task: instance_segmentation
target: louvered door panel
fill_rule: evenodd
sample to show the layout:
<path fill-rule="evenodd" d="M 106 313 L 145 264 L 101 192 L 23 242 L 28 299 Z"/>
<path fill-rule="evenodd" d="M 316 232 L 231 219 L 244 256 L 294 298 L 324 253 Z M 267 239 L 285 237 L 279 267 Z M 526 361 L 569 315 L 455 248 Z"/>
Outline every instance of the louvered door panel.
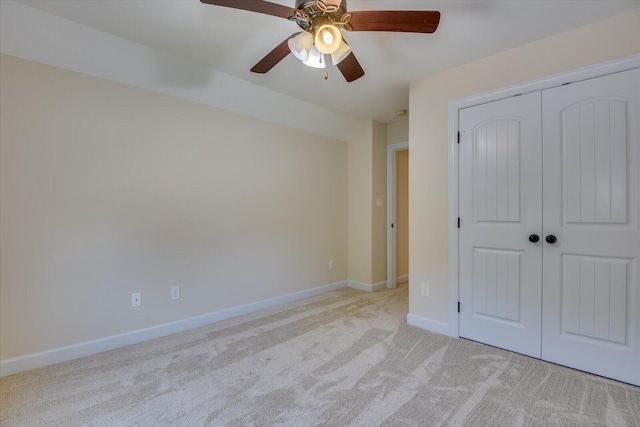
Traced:
<path fill-rule="evenodd" d="M 476 166 L 474 171 L 475 187 L 475 210 L 476 220 L 482 222 L 520 222 L 520 120 L 504 118 L 482 124 L 474 130 L 474 161 Z"/>
<path fill-rule="evenodd" d="M 615 99 L 600 99 L 573 106 L 562 113 L 562 131 L 564 135 L 563 148 L 563 180 L 566 184 L 565 212 L 567 213 L 565 223 L 580 223 L 623 224 L 627 222 L 627 138 L 626 133 L 627 101 Z"/>

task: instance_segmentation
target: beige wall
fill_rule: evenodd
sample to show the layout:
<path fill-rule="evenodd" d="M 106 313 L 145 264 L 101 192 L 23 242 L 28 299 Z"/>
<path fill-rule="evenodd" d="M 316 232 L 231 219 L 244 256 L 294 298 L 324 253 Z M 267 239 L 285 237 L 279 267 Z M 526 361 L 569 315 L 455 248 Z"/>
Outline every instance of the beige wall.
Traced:
<path fill-rule="evenodd" d="M 348 144 L 348 278 L 358 282 L 371 284 L 372 217 L 373 213 L 371 206 L 371 197 L 373 190 L 372 172 L 373 168 L 373 152 L 372 147 L 373 129 L 372 122 L 361 123 L 356 136 Z"/>
<path fill-rule="evenodd" d="M 640 8 L 632 11 L 567 32 L 500 53 L 412 83 L 410 90 L 410 215 L 410 303 L 409 312 L 414 315 L 441 322 L 448 323 L 448 194 L 448 103 L 453 100 L 569 70 L 634 54 L 640 53 Z M 420 297 L 420 283 L 431 284 L 430 298 Z"/>
<path fill-rule="evenodd" d="M 6 359 L 169 322 L 340 281 L 347 279 L 347 143 L 287 128 L 218 109 L 5 55 L 0 58 L 0 304 L 0 358 Z M 131 292 L 142 291 L 142 307 L 130 308 Z M 169 290 L 172 285 L 181 285 L 181 300 L 170 301 Z M 335 270 L 328 270 L 328 259 L 335 260 Z"/>
<path fill-rule="evenodd" d="M 400 150 L 396 152 L 396 218 L 395 222 L 396 232 L 396 278 L 409 275 L 409 213 L 408 209 L 409 201 L 408 194 L 409 184 L 409 149 L 405 150 Z"/>
<path fill-rule="evenodd" d="M 387 130 L 386 125 L 373 121 L 368 121 L 362 123 L 355 136 L 348 144 L 348 276 L 350 280 L 366 284 L 375 284 L 386 280 L 386 136 Z M 376 198 L 382 198 L 382 207 L 376 207 Z"/>
<path fill-rule="evenodd" d="M 392 144 L 402 142 L 407 142 L 409 139 L 409 122 L 408 118 L 403 118 L 396 122 L 387 125 L 387 143 Z"/>
<path fill-rule="evenodd" d="M 386 281 L 386 180 L 387 176 L 386 172 L 387 126 L 378 122 L 373 122 L 373 137 L 372 141 L 373 159 L 372 180 L 373 182 L 371 206 L 373 210 L 373 217 L 371 233 L 372 235 L 372 279 L 371 283 L 376 284 Z M 377 199 L 381 199 L 381 206 L 377 206 Z"/>

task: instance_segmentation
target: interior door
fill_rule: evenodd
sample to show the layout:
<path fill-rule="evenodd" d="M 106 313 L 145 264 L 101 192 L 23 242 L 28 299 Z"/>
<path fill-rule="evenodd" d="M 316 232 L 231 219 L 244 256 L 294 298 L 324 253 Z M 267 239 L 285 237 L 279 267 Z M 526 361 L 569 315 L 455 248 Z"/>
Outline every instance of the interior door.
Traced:
<path fill-rule="evenodd" d="M 634 384 L 640 385 L 640 279 L 638 275 L 640 243 L 638 202 L 640 198 L 639 172 L 640 164 L 638 141 L 640 130 L 640 69 L 629 71 L 543 91 L 544 187 L 544 234 L 558 239 L 552 244 L 544 242 L 542 358 L 547 360 Z"/>
<path fill-rule="evenodd" d="M 540 235 L 542 228 L 542 154 L 541 131 L 541 93 L 537 92 L 460 110 L 460 178 L 459 201 L 461 220 L 460 237 L 460 336 L 535 357 L 540 357 L 541 341 L 541 279 L 542 243 L 530 235 Z"/>

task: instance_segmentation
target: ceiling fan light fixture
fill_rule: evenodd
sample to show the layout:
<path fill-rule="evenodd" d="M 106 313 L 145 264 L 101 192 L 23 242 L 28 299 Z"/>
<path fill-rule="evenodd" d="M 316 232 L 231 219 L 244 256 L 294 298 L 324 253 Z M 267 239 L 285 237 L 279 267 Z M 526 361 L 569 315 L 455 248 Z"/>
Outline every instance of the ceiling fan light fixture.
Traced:
<path fill-rule="evenodd" d="M 308 59 L 302 62 L 306 65 L 315 68 L 326 68 L 326 66 L 324 58 L 324 54 L 318 50 L 314 45 L 310 50 Z"/>
<path fill-rule="evenodd" d="M 286 19 L 295 22 L 304 34 L 298 31 L 281 42 L 254 66 L 250 71 L 264 74 L 287 57 L 291 53 L 307 65 L 320 68 L 326 68 L 325 57 L 331 55 L 333 61 L 347 82 L 352 82 L 364 76 L 364 70 L 342 37 L 342 31 L 370 31 L 424 33 L 434 33 L 439 25 L 441 15 L 439 11 L 409 10 L 376 10 L 348 12 L 347 0 L 295 0 L 295 8 L 281 4 L 285 0 L 199 0 L 202 3 L 254 12 Z"/>
<path fill-rule="evenodd" d="M 309 57 L 310 52 L 314 42 L 314 38 L 312 33 L 305 31 L 292 38 L 288 40 L 288 46 L 292 54 L 297 58 L 305 62 Z"/>
<path fill-rule="evenodd" d="M 351 48 L 343 39 L 340 45 L 337 50 L 332 53 L 331 54 L 332 61 L 334 66 L 338 65 L 341 62 L 350 54 L 352 49 Z"/>
<path fill-rule="evenodd" d="M 339 48 L 342 42 L 342 36 L 339 29 L 335 26 L 330 24 L 324 24 L 317 29 L 315 35 L 315 46 L 322 54 L 331 54 Z"/>

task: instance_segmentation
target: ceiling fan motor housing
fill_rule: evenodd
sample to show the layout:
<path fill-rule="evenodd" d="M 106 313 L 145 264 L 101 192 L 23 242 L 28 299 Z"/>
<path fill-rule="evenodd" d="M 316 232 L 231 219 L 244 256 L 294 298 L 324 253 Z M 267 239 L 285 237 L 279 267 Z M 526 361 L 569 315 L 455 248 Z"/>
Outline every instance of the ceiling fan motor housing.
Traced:
<path fill-rule="evenodd" d="M 340 0 L 296 0 L 296 7 L 294 16 L 288 19 L 295 21 L 304 31 L 311 31 L 317 29 L 320 25 L 319 21 L 329 21 L 334 25 L 340 28 L 344 27 L 345 29 L 350 30 L 349 21 L 352 14 L 347 14 L 346 5 L 346 0 L 338 1 Z"/>
<path fill-rule="evenodd" d="M 299 9 L 307 7 L 310 5 L 315 5 L 316 1 L 314 0 L 296 0 L 295 7 L 297 9 Z M 340 7 L 346 10 L 347 8 L 347 0 L 342 0 Z M 337 3 L 336 1 L 332 2 L 331 0 L 327 0 L 323 3 L 330 4 L 334 3 L 333 4 Z"/>

